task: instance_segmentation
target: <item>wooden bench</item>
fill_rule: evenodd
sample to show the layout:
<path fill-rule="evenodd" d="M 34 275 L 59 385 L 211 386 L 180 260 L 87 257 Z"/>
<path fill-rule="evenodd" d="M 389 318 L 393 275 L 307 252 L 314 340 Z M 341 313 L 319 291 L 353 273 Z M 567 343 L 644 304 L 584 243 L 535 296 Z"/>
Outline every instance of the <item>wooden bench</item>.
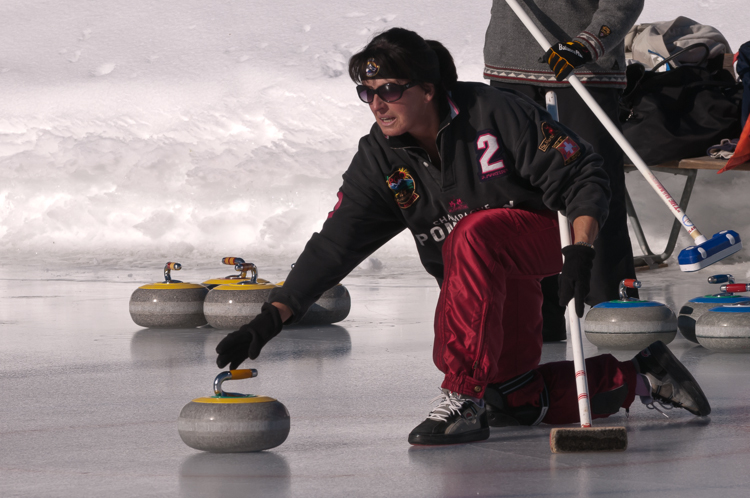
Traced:
<path fill-rule="evenodd" d="M 647 242 L 633 204 L 626 188 L 626 205 L 628 216 L 643 254 L 634 258 L 635 266 L 639 269 L 650 269 L 667 266 L 665 261 L 670 257 L 674 249 L 680 232 L 683 228 L 679 220 L 674 220 L 665 250 L 660 254 L 653 253 Z M 687 176 L 685 184 L 678 203 L 683 212 L 687 212 L 687 207 L 695 182 L 698 170 L 709 170 L 718 171 L 726 165 L 727 160 L 715 159 L 705 155 L 705 157 L 693 158 L 672 161 L 649 167 L 654 172 L 662 172 Z M 744 164 L 736 167 L 731 171 L 750 171 L 750 164 Z M 631 164 L 625 164 L 625 173 L 635 171 L 636 167 Z"/>

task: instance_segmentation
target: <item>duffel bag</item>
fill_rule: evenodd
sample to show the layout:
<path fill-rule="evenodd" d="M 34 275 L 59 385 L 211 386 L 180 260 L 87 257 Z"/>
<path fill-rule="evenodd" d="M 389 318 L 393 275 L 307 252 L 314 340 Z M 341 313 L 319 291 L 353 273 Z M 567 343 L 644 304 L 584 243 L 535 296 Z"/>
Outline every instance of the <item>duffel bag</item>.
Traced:
<path fill-rule="evenodd" d="M 620 119 L 624 135 L 648 165 L 656 165 L 667 161 L 706 155 L 706 150 L 723 138 L 738 138 L 742 128 L 740 120 L 741 110 L 742 87 L 726 69 L 714 70 L 705 67 L 705 58 L 697 65 L 683 65 L 665 72 L 658 72 L 659 68 L 684 51 L 702 49 L 708 57 L 709 49 L 704 43 L 695 44 L 675 53 L 650 70 L 638 63 L 629 65 L 626 72 L 628 83 L 620 102 Z"/>

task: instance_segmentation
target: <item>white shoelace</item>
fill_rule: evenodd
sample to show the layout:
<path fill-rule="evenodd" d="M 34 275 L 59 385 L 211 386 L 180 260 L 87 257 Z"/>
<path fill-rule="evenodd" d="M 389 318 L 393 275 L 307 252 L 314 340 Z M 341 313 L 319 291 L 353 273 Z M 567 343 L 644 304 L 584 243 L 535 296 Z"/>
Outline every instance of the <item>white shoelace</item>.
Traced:
<path fill-rule="evenodd" d="M 466 400 L 458 397 L 451 392 L 447 394 L 444 392 L 440 392 L 442 393 L 430 401 L 433 402 L 440 401 L 436 407 L 430 413 L 427 418 L 433 420 L 446 422 L 449 416 L 453 413 L 459 413 L 461 408 Z"/>
<path fill-rule="evenodd" d="M 661 402 L 657 400 L 653 400 L 649 403 L 644 403 L 648 409 L 653 409 L 662 414 L 664 417 L 669 418 L 669 417 L 663 410 L 668 411 L 673 409 L 675 407 L 672 405 L 666 405 Z M 661 409 L 657 406 L 656 406 L 657 402 Z"/>

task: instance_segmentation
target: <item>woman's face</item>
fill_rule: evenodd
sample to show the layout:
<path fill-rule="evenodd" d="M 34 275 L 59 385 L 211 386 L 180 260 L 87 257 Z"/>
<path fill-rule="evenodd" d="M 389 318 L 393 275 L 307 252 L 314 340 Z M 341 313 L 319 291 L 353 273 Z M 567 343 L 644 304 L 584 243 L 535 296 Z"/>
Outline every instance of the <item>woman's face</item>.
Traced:
<path fill-rule="evenodd" d="M 426 85 L 430 90 L 425 90 L 422 86 L 416 85 L 405 90 L 400 99 L 394 102 L 385 102 L 376 94 L 369 106 L 383 134 L 387 136 L 397 136 L 406 133 L 410 133 L 415 136 L 419 136 L 421 131 L 429 124 L 430 113 L 435 112 L 433 101 L 435 93 L 433 85 Z M 376 89 L 387 83 L 407 84 L 408 80 L 392 79 L 373 79 L 364 81 L 363 85 Z"/>

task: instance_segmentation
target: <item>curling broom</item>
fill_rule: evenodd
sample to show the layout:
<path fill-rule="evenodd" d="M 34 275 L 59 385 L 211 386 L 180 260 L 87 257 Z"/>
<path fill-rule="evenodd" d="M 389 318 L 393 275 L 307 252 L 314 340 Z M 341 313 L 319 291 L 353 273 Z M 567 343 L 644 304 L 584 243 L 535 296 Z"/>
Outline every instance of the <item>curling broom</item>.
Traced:
<path fill-rule="evenodd" d="M 678 262 L 681 270 L 687 272 L 697 271 L 723 259 L 740 250 L 742 246 L 739 234 L 732 230 L 726 230 L 716 233 L 709 239 L 702 235 L 668 192 L 658 180 L 619 130 L 576 76 L 572 73 L 567 80 L 601 122 L 671 211 L 694 240 L 695 245 L 683 249 L 678 256 Z M 526 12 L 522 9 L 517 0 L 506 0 L 507 3 L 541 46 L 543 50 L 547 50 L 551 45 Z"/>
<path fill-rule="evenodd" d="M 567 306 L 567 310 L 571 336 L 581 428 L 553 428 L 550 433 L 550 447 L 553 453 L 592 451 L 621 451 L 627 449 L 627 432 L 625 427 L 592 427 L 592 421 L 584 356 L 580 322 L 575 310 L 575 299 L 571 299 Z M 569 224 L 566 216 L 558 211 L 558 218 L 561 244 L 564 248 L 572 243 L 571 238 Z M 555 93 L 550 91 L 546 95 L 547 108 L 554 120 L 558 120 Z"/>

